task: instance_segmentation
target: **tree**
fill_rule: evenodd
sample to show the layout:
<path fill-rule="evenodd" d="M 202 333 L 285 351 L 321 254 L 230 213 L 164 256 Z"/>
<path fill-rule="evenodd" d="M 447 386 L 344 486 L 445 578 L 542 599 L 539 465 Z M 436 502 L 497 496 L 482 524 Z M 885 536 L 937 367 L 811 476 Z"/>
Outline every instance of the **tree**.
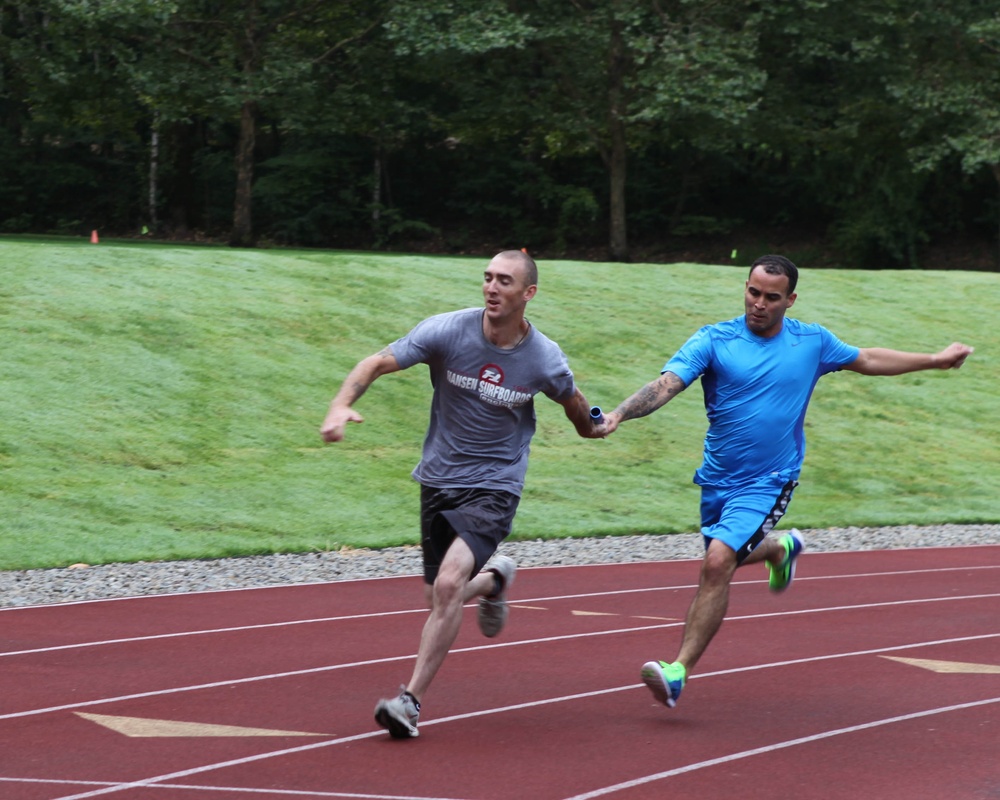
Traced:
<path fill-rule="evenodd" d="M 994 223 L 1000 246 L 1000 14 L 993 5 L 969 0 L 956 0 L 943 6 L 923 1 L 906 7 L 906 25 L 901 27 L 900 68 L 889 82 L 889 90 L 906 111 L 906 134 L 910 159 L 915 169 L 929 173 L 956 157 L 963 172 L 970 176 L 986 170 L 994 177 L 997 189 Z M 1000 268 L 1000 250 L 998 246 L 997 264 Z"/>
<path fill-rule="evenodd" d="M 369 0 L 317 0 L 295 3 L 284 0 L 240 0 L 231 3 L 214 0 L 40 0 L 36 3 L 7 4 L 20 29 L 12 47 L 27 90 L 24 95 L 36 99 L 34 116 L 78 120 L 90 130 L 134 137 L 143 129 L 153 138 L 162 126 L 186 125 L 201 118 L 235 125 L 237 132 L 234 156 L 235 194 L 230 243 L 242 247 L 253 243 L 252 202 L 258 120 L 267 110 L 280 110 L 284 97 L 314 80 L 317 65 L 328 61 L 377 26 L 382 3 Z"/>
<path fill-rule="evenodd" d="M 466 77 L 465 92 L 474 82 L 479 104 L 472 104 L 473 113 L 489 111 L 492 118 L 479 118 L 479 134 L 532 138 L 547 159 L 562 159 L 588 153 L 600 156 L 608 179 L 609 256 L 615 260 L 628 260 L 626 181 L 629 153 L 640 153 L 656 132 L 670 129 L 698 147 L 713 147 L 710 132 L 737 127 L 753 109 L 765 77 L 755 66 L 758 14 L 753 3 L 737 0 L 706 3 L 689 0 L 576 0 L 568 4 L 559 0 L 491 0 L 396 0 L 389 25 L 399 53 L 450 59 Z M 457 124 L 474 128 L 466 105 L 452 117 Z"/>
<path fill-rule="evenodd" d="M 0 53 L 4 69 L 5 120 L 12 134 L 9 145 L 14 151 L 23 204 L 38 228 L 62 230 L 80 223 L 80 217 L 96 226 L 106 218 L 131 216 L 138 196 L 133 187 L 121 184 L 131 179 L 127 162 L 142 146 L 136 129 L 144 113 L 130 85 L 117 73 L 118 61 L 112 41 L 141 25 L 153 26 L 162 21 L 157 0 L 126 2 L 87 3 L 82 0 L 39 0 L 35 2 L 7 2 L 0 5 Z M 59 182 L 54 186 L 47 172 L 58 174 Z"/>
<path fill-rule="evenodd" d="M 234 159 L 235 195 L 230 243 L 235 246 L 253 245 L 252 203 L 257 131 L 259 116 L 266 107 L 280 107 L 283 95 L 296 92 L 298 86 L 313 80 L 316 65 L 328 60 L 377 26 L 381 3 L 364 0 L 315 0 L 293 4 L 282 0 L 242 0 L 232 3 L 219 3 L 212 0 L 177 0 L 176 9 L 164 31 L 155 69 L 145 73 L 151 77 L 149 94 L 168 104 L 174 111 L 204 109 L 208 115 L 238 120 L 238 133 Z M 143 54 L 151 55 L 147 42 Z"/>

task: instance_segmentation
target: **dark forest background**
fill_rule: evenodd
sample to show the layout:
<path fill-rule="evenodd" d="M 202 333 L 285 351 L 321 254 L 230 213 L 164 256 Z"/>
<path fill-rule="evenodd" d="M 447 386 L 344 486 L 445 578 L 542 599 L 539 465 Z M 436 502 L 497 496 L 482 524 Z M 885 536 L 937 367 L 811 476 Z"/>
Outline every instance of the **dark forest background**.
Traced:
<path fill-rule="evenodd" d="M 475 253 L 522 246 L 541 256 L 621 261 L 701 260 L 725 264 L 737 250 L 744 261 L 764 250 L 784 251 L 815 266 L 1000 270 L 1000 12 L 995 1 L 781 0 L 281 0 L 33 0 L 0 3 L 0 233 L 90 235 L 224 242 L 237 246 L 281 246 Z"/>

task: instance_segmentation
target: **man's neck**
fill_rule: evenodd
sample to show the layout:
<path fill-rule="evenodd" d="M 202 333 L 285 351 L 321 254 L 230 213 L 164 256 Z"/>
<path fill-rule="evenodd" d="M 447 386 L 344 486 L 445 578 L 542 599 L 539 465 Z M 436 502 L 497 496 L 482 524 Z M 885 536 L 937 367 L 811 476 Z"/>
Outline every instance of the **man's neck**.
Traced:
<path fill-rule="evenodd" d="M 503 349 L 512 349 L 516 347 L 525 339 L 530 328 L 530 324 L 522 317 L 515 320 L 511 320 L 505 324 L 494 325 L 484 312 L 482 325 L 484 337 L 492 344 Z"/>

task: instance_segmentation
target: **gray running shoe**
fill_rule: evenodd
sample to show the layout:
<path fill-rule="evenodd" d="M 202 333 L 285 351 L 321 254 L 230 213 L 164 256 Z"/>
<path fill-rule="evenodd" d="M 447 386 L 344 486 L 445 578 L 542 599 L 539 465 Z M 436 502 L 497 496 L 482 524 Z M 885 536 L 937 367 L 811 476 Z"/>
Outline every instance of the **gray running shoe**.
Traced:
<path fill-rule="evenodd" d="M 507 601 L 507 593 L 514 580 L 516 569 L 516 563 L 509 557 L 499 554 L 483 569 L 494 573 L 499 577 L 502 587 L 499 592 L 491 596 L 480 597 L 478 609 L 478 621 L 479 627 L 484 636 L 492 638 L 499 634 L 505 626 L 509 613 Z"/>
<path fill-rule="evenodd" d="M 375 707 L 374 718 L 379 725 L 387 730 L 393 738 L 414 738 L 419 736 L 417 725 L 419 717 L 420 705 L 412 695 L 401 685 L 399 695 L 394 698 L 380 700 Z"/>

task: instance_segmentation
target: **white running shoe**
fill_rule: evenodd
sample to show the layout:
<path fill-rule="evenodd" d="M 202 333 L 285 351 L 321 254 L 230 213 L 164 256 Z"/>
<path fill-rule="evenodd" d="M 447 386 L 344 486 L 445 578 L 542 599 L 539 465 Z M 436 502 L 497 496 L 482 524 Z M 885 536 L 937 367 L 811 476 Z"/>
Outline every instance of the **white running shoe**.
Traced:
<path fill-rule="evenodd" d="M 387 730 L 393 738 L 414 738 L 419 736 L 417 725 L 419 717 L 420 705 L 412 695 L 401 685 L 399 695 L 394 698 L 380 700 L 375 707 L 374 718 L 379 725 Z"/>
<path fill-rule="evenodd" d="M 484 636 L 491 638 L 499 634 L 505 626 L 509 613 L 507 601 L 507 593 L 514 580 L 516 569 L 516 563 L 509 557 L 501 555 L 495 557 L 483 570 L 495 573 L 501 584 L 501 589 L 495 595 L 480 597 L 478 611 L 478 621 L 479 627 Z"/>

